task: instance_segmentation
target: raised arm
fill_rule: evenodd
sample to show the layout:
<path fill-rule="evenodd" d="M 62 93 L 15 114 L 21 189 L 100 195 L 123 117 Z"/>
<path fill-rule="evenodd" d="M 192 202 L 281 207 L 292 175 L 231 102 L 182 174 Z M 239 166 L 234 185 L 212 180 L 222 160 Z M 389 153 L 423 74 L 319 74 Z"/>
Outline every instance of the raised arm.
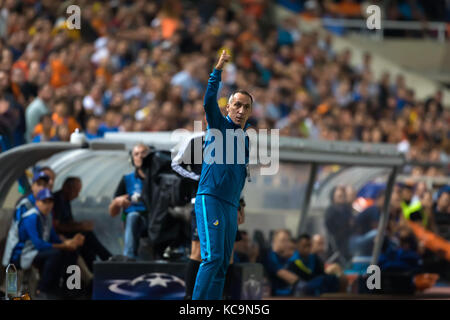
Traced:
<path fill-rule="evenodd" d="M 217 101 L 217 96 L 220 80 L 221 82 L 221 75 L 224 64 L 229 61 L 230 57 L 224 49 L 214 69 L 209 78 L 204 100 L 204 107 L 206 114 L 206 119 L 210 128 L 219 128 L 220 124 L 223 119 L 223 116 L 219 108 Z"/>

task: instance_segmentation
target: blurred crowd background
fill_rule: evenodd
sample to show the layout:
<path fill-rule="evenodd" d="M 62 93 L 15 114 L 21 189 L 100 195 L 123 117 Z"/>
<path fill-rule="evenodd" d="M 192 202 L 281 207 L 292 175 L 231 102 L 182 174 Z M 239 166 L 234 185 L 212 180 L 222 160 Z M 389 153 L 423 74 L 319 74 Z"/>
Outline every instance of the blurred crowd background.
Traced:
<path fill-rule="evenodd" d="M 65 9 L 71 2 L 39 1 L 11 1 L 3 1 L 0 17 L 1 56 L 0 63 L 0 132 L 4 142 L 11 146 L 34 141 L 67 141 L 76 127 L 85 132 L 89 138 L 101 137 L 108 131 L 163 131 L 182 128 L 192 129 L 194 120 L 203 120 L 202 100 L 211 66 L 223 48 L 231 53 L 233 61 L 227 65 L 220 94 L 220 105 L 225 106 L 227 95 L 236 88 L 243 88 L 253 93 L 255 101 L 251 123 L 257 128 L 279 128 L 282 135 L 316 139 L 394 143 L 412 159 L 433 162 L 445 159 L 450 150 L 449 135 L 450 110 L 444 107 L 440 90 L 425 100 L 418 99 L 401 74 L 385 73 L 379 80 L 373 76 L 370 53 L 365 54 L 357 67 L 350 65 L 351 51 L 333 52 L 331 35 L 322 37 L 314 32 L 308 33 L 298 29 L 296 18 L 287 18 L 279 25 L 275 25 L 270 9 L 272 2 L 266 1 L 178 1 L 78 1 L 81 11 L 81 30 L 67 30 Z M 354 1 L 331 2 L 279 1 L 292 10 L 328 15 L 352 16 L 348 8 Z M 431 175 L 443 174 L 438 168 L 427 168 L 424 173 Z M 431 10 L 430 18 L 446 12 Z M 424 14 L 430 10 L 419 10 Z"/>
<path fill-rule="evenodd" d="M 450 107 L 443 104 L 443 92 L 438 90 L 426 99 L 418 99 L 402 74 L 393 74 L 388 71 L 378 78 L 374 76 L 371 53 L 367 52 L 357 66 L 351 64 L 352 53 L 349 49 L 337 53 L 333 48 L 333 36 L 298 29 L 298 17 L 317 17 L 362 18 L 361 1 L 301 1 L 279 0 L 194 1 L 168 0 L 161 1 L 127 0 L 93 1 L 3 0 L 0 11 L 0 151 L 24 144 L 46 141 L 69 141 L 71 133 L 78 128 L 90 139 L 101 137 L 108 132 L 138 132 L 167 131 L 183 128 L 193 130 L 194 120 L 204 120 L 203 97 L 210 72 L 221 51 L 226 49 L 232 56 L 223 73 L 219 101 L 220 107 L 225 107 L 229 94 L 238 88 L 252 92 L 254 99 L 253 114 L 249 122 L 257 129 L 280 129 L 280 135 L 313 139 L 396 144 L 409 160 L 428 163 L 420 166 L 412 165 L 405 168 L 410 177 L 446 177 L 448 168 L 438 165 L 450 159 Z M 404 211 L 418 200 L 421 204 L 419 221 L 429 218 L 422 226 L 437 233 L 435 213 L 450 226 L 449 186 L 432 191 L 425 182 L 396 185 L 392 196 L 391 215 L 388 232 L 402 239 L 397 230 L 404 228 Z M 329 234 L 346 247 L 352 236 L 362 236 L 376 229 L 383 200 L 380 193 L 374 196 L 372 205 L 378 210 L 364 214 L 355 222 L 356 215 L 351 206 L 357 193 L 347 197 L 344 185 L 333 191 L 327 223 Z M 445 1 L 400 1 L 388 1 L 388 18 L 394 20 L 448 21 L 450 10 Z M 295 250 L 291 235 L 286 231 L 275 232 L 271 247 L 266 249 L 288 259 Z M 81 30 L 68 30 L 66 9 L 71 3 L 81 7 Z M 275 23 L 272 8 L 276 3 L 300 15 Z M 255 253 L 246 236 L 245 242 L 237 244 L 237 252 L 252 251 L 247 260 L 264 262 L 265 252 Z M 323 235 L 317 235 L 313 240 L 323 242 Z M 316 253 L 325 252 L 323 245 L 318 249 Z"/>

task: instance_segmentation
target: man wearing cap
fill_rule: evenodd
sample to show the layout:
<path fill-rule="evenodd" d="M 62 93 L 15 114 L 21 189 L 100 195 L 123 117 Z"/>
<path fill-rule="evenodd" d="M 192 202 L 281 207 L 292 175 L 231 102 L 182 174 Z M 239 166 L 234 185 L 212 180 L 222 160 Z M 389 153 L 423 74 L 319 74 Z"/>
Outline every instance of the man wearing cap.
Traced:
<path fill-rule="evenodd" d="M 52 225 L 51 213 L 54 203 L 53 195 L 48 188 L 44 188 L 36 194 L 34 206 L 22 214 L 18 232 L 19 241 L 14 248 L 11 255 L 10 262 L 22 269 L 28 269 L 33 265 L 39 269 L 40 273 L 40 280 L 38 286 L 38 295 L 57 294 L 59 283 L 60 278 L 65 275 L 67 266 L 76 264 L 77 258 L 76 250 L 83 244 L 84 238 L 81 234 L 77 234 L 73 238 L 62 241 L 56 233 Z"/>
<path fill-rule="evenodd" d="M 31 192 L 20 199 L 16 205 L 14 219 L 19 220 L 22 215 L 28 210 L 32 208 L 35 204 L 35 198 L 38 192 L 43 189 L 48 187 L 48 183 L 50 178 L 43 170 L 40 170 L 35 172 L 33 176 L 31 188 Z"/>

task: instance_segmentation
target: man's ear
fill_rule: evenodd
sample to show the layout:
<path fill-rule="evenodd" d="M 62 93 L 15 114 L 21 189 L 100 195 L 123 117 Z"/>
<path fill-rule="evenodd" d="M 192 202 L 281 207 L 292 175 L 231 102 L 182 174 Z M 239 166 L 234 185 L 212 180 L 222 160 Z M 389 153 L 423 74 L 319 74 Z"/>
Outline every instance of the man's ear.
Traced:
<path fill-rule="evenodd" d="M 228 114 L 229 112 L 229 108 L 230 106 L 227 102 L 226 106 L 226 110 Z"/>

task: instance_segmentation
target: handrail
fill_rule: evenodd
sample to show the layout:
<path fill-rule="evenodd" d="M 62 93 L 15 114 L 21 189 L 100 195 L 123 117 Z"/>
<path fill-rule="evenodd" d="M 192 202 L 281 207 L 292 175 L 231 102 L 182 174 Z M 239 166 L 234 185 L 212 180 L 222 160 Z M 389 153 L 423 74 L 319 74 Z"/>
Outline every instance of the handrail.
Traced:
<path fill-rule="evenodd" d="M 378 30 L 374 30 L 380 38 L 383 38 L 383 30 L 389 29 L 400 30 L 415 30 L 419 31 L 424 29 L 433 30 L 437 30 L 437 37 L 438 41 L 442 43 L 445 42 L 446 36 L 446 32 L 447 24 L 443 22 L 402 21 L 388 20 L 381 20 L 381 26 L 382 28 Z M 320 19 L 324 27 L 331 26 L 335 26 L 347 28 L 358 28 L 367 29 L 366 19 L 355 19 L 333 18 L 329 18 L 325 17 Z"/>

